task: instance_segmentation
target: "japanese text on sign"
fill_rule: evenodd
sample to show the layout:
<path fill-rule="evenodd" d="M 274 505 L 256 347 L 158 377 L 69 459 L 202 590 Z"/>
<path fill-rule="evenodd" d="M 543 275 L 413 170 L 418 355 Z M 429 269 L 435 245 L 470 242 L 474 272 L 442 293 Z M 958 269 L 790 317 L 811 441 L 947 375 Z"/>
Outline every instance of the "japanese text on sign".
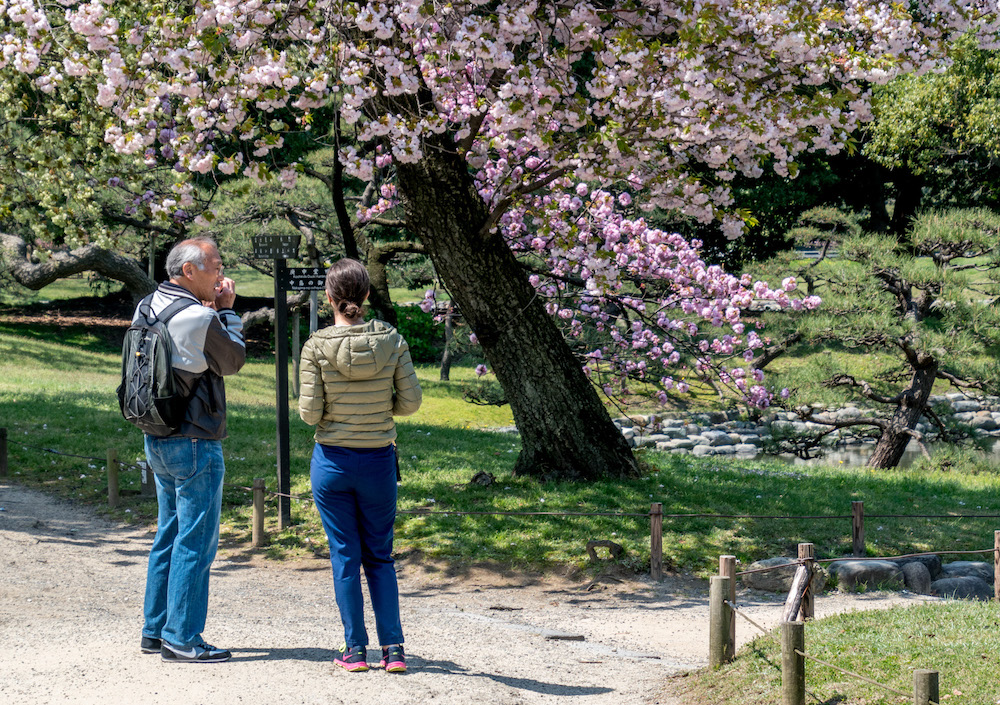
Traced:
<path fill-rule="evenodd" d="M 325 288 L 326 269 L 319 267 L 309 267 L 297 268 L 293 267 L 286 270 L 282 288 L 293 291 L 322 290 Z"/>

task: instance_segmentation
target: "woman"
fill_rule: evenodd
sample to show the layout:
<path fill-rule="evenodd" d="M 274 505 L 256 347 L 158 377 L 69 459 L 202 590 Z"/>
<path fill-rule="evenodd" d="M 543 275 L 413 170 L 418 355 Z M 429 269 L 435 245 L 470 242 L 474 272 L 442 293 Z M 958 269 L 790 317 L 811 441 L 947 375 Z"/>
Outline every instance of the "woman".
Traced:
<path fill-rule="evenodd" d="M 329 268 L 325 284 L 326 294 L 334 310 L 334 324 L 314 333 L 304 345 L 301 358 L 299 413 L 304 422 L 317 426 L 311 468 L 313 494 L 329 543 L 336 599 L 344 627 L 345 643 L 334 663 L 352 672 L 368 670 L 366 655 L 368 636 L 364 621 L 360 568 L 364 568 L 382 652 L 381 666 L 388 672 L 405 672 L 406 668 L 392 548 L 397 489 L 394 415 L 412 415 L 420 406 L 422 395 L 405 339 L 391 326 L 379 320 L 364 321 L 362 308 L 371 286 L 365 267 L 356 260 L 343 258 Z"/>

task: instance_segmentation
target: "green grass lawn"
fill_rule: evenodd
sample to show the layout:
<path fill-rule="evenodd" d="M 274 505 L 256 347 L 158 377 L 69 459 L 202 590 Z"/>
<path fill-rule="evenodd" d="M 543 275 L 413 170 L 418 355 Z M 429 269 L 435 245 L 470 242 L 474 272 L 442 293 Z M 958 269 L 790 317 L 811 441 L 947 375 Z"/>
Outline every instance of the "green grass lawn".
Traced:
<path fill-rule="evenodd" d="M 415 552 L 458 562 L 486 561 L 527 568 L 586 564 L 585 542 L 593 538 L 614 540 L 626 547 L 628 565 L 642 571 L 649 563 L 649 523 L 646 517 L 464 515 L 445 512 L 614 512 L 644 515 L 652 502 L 662 502 L 667 514 L 697 513 L 796 516 L 849 515 L 851 501 L 863 500 L 867 514 L 996 513 L 1000 508 L 1000 485 L 992 472 L 873 471 L 835 467 L 793 468 L 778 460 L 737 461 L 642 452 L 643 477 L 627 482 L 543 483 L 510 474 L 520 446 L 517 437 L 491 430 L 512 424 L 509 409 L 469 405 L 461 393 L 476 378 L 469 366 L 454 367 L 451 382 L 440 382 L 435 366 L 418 369 L 426 399 L 419 413 L 399 420 L 399 445 L 403 477 L 399 505 L 402 510 L 427 509 L 435 513 L 399 516 L 396 546 L 402 555 Z M 23 326 L 0 324 L 0 425 L 8 429 L 11 473 L 17 481 L 98 507 L 105 503 L 106 483 L 103 458 L 111 447 L 127 465 L 142 458 L 141 433 L 119 417 L 114 392 L 118 377 L 119 353 L 82 331 L 59 342 Z M 713 572 L 719 554 L 732 553 L 745 562 L 772 555 L 793 555 L 797 542 L 814 542 L 820 557 L 843 555 L 851 549 L 850 520 L 667 518 L 664 523 L 664 559 L 667 566 L 705 576 Z M 248 486 L 259 476 L 274 490 L 275 427 L 274 368 L 272 359 L 253 360 L 227 383 L 230 437 L 224 444 L 227 466 L 224 518 L 226 542 L 235 546 L 249 542 L 251 513 Z M 990 548 L 996 521 L 984 520 L 870 519 L 866 534 L 870 553 L 881 556 L 914 551 Z M 277 531 L 273 501 L 270 506 L 271 556 L 300 555 L 326 543 L 315 510 L 309 501 L 292 503 L 294 526 Z M 313 430 L 298 419 L 292 400 L 290 413 L 292 494 L 309 496 L 308 466 Z M 127 521 L 153 522 L 156 503 L 128 493 L 117 510 L 101 510 Z M 127 470 L 121 483 L 126 493 L 138 490 L 138 472 Z M 496 483 L 486 488 L 469 482 L 481 470 L 494 474 Z"/>
<path fill-rule="evenodd" d="M 517 437 L 492 430 L 512 424 L 509 409 L 468 405 L 462 398 L 463 389 L 476 380 L 472 368 L 458 365 L 448 383 L 440 381 L 435 366 L 418 368 L 426 399 L 418 414 L 398 420 L 402 476 L 399 509 L 427 513 L 399 515 L 396 527 L 396 553 L 444 560 L 455 566 L 483 564 L 524 569 L 607 569 L 588 565 L 585 547 L 589 539 L 610 539 L 624 546 L 627 554 L 615 570 L 649 571 L 649 504 L 662 501 L 665 514 L 723 514 L 809 516 L 849 515 L 852 500 L 865 501 L 867 550 L 873 556 L 935 550 L 976 550 L 992 548 L 997 519 L 873 519 L 876 514 L 1000 514 L 1000 483 L 992 469 L 953 467 L 949 472 L 912 470 L 872 471 L 862 468 L 790 466 L 778 460 L 742 461 L 640 452 L 643 476 L 634 480 L 585 483 L 543 483 L 510 474 L 520 446 Z M 110 343 L 80 327 L 56 335 L 51 329 L 0 322 L 0 426 L 8 430 L 9 469 L 13 481 L 92 507 L 115 520 L 153 525 L 156 501 L 139 497 L 139 473 L 130 464 L 142 458 L 141 433 L 121 419 L 113 393 L 118 381 L 119 353 Z M 994 703 L 1000 698 L 991 663 L 998 650 L 995 604 L 948 604 L 874 614 L 856 612 L 807 625 L 807 652 L 905 691 L 911 686 L 913 667 L 942 671 L 942 694 L 951 694 L 955 702 Z M 669 518 L 664 519 L 663 548 L 666 568 L 706 577 L 716 570 L 719 554 L 735 554 L 742 564 L 773 555 L 794 555 L 798 542 L 813 542 L 820 559 L 851 552 L 850 519 Z M 274 489 L 275 445 L 274 360 L 255 359 L 227 382 L 230 438 L 224 442 L 228 482 L 223 498 L 223 551 L 252 553 L 249 485 L 258 476 Z M 691 703 L 751 705 L 780 702 L 780 655 L 773 640 L 761 638 L 742 649 L 735 662 L 715 672 L 704 670 L 676 682 Z M 268 500 L 268 555 L 274 559 L 324 553 L 325 539 L 314 508 L 308 500 L 292 502 L 293 526 L 278 530 L 274 500 Z M 899 697 L 845 679 L 829 668 L 809 665 L 806 687 L 818 703 L 898 703 Z M 296 417 L 293 399 L 290 413 L 292 494 L 308 498 L 312 430 Z M 116 510 L 107 509 L 104 458 L 111 447 L 129 467 L 121 473 L 122 501 Z M 566 512 L 566 516 L 511 516 L 463 512 Z M 494 474 L 496 482 L 487 488 L 468 482 L 481 470 Z M 640 516 L 578 516 L 587 513 L 615 512 Z"/>

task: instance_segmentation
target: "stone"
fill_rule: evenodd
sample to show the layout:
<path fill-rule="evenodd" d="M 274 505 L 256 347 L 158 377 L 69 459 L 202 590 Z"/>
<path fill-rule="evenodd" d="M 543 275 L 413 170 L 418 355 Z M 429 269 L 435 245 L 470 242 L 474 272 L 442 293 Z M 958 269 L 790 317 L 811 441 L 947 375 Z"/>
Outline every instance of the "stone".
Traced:
<path fill-rule="evenodd" d="M 714 449 L 716 455 L 735 455 L 737 451 L 735 445 L 725 445 L 721 446 L 713 446 L 713 451 Z"/>
<path fill-rule="evenodd" d="M 939 579 L 931 583 L 931 594 L 947 598 L 960 599 L 975 599 L 983 601 L 990 601 L 994 596 L 993 586 L 980 578 L 969 576 L 959 576 Z"/>
<path fill-rule="evenodd" d="M 990 416 L 977 416 L 971 420 L 971 426 L 976 429 L 985 430 L 996 430 L 998 427 L 997 421 Z"/>
<path fill-rule="evenodd" d="M 632 440 L 635 436 L 635 432 L 633 428 L 629 427 L 622 428 L 622 433 L 625 440 Z"/>
<path fill-rule="evenodd" d="M 673 439 L 682 439 L 687 437 L 683 427 L 667 427 L 663 429 L 663 435 L 667 436 Z"/>
<path fill-rule="evenodd" d="M 905 587 L 913 593 L 927 595 L 931 594 L 932 584 L 931 575 L 926 565 L 918 562 L 911 562 L 901 565 L 901 571 L 903 574 Z"/>
<path fill-rule="evenodd" d="M 831 563 L 830 571 L 837 577 L 839 588 L 846 591 L 856 591 L 862 589 L 899 590 L 904 586 L 903 574 L 899 567 L 893 561 L 877 560 L 848 560 Z"/>
<path fill-rule="evenodd" d="M 750 588 L 769 592 L 786 593 L 790 590 L 792 581 L 798 566 L 795 559 L 784 557 L 774 557 L 754 562 L 746 570 L 755 570 L 763 568 L 773 568 L 773 570 L 745 574 L 740 577 L 744 585 Z M 811 587 L 814 595 L 820 594 L 826 586 L 828 576 L 822 566 L 815 564 Z"/>
<path fill-rule="evenodd" d="M 955 412 L 971 412 L 980 410 L 980 404 L 978 401 L 970 400 L 956 400 L 951 403 Z"/>
<path fill-rule="evenodd" d="M 906 558 L 896 559 L 895 561 L 901 568 L 908 563 L 921 563 L 927 568 L 932 581 L 941 577 L 942 571 L 942 563 L 940 557 L 936 554 L 929 554 L 927 555 L 915 556 Z"/>
<path fill-rule="evenodd" d="M 740 443 L 733 446 L 735 452 L 738 454 L 745 455 L 743 454 L 755 455 L 760 451 L 757 445 L 746 443 Z"/>
<path fill-rule="evenodd" d="M 954 561 L 942 565 L 941 577 L 945 578 L 962 577 L 966 576 L 971 577 L 975 577 L 992 584 L 994 576 L 994 570 L 993 565 L 984 562 L 968 561 Z"/>
<path fill-rule="evenodd" d="M 733 441 L 727 432 L 712 430 L 706 430 L 701 435 L 706 441 L 708 445 L 713 446 L 733 445 Z"/>
<path fill-rule="evenodd" d="M 711 456 L 716 454 L 716 448 L 706 445 L 696 445 L 691 451 L 693 455 L 701 457 L 702 456 Z"/>

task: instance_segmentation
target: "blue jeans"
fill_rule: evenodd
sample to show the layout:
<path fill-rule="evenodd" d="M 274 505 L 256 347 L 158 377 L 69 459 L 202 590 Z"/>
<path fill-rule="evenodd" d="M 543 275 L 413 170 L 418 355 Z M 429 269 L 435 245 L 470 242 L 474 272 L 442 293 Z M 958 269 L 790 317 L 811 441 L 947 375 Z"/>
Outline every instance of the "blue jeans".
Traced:
<path fill-rule="evenodd" d="M 218 547 L 224 466 L 221 442 L 183 437 L 159 438 L 145 435 L 146 457 L 154 473 L 159 510 L 157 532 L 149 557 L 144 605 L 144 636 L 161 639 L 184 649 L 201 642 L 207 615 L 210 568 Z"/>
<path fill-rule="evenodd" d="M 360 568 L 364 567 L 380 645 L 404 643 L 399 612 L 398 587 L 392 555 L 393 531 L 397 496 L 395 450 L 391 445 L 373 449 L 349 448 L 315 444 L 311 465 L 311 479 L 313 494 L 329 543 L 336 600 L 344 627 L 346 646 L 367 646 L 369 642 L 364 620 Z"/>

